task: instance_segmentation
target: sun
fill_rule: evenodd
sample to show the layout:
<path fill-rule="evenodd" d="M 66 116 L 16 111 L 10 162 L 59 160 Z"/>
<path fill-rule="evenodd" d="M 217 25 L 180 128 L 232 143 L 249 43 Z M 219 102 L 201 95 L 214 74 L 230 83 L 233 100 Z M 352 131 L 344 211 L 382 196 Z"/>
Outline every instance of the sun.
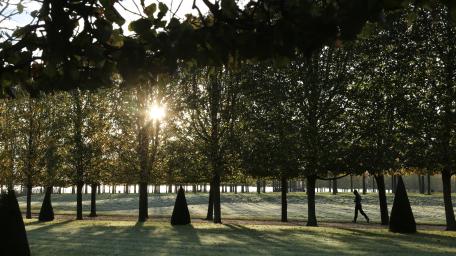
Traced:
<path fill-rule="evenodd" d="M 149 108 L 148 113 L 150 119 L 155 120 L 161 120 L 165 117 L 166 113 L 166 111 L 165 106 L 156 104 L 152 104 Z"/>

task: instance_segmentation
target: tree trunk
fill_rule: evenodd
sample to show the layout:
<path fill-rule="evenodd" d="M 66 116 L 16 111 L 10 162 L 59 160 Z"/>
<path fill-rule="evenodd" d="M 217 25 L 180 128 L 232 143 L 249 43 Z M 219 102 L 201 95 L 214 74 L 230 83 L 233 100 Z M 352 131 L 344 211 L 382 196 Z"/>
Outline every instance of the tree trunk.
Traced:
<path fill-rule="evenodd" d="M 214 199 L 213 197 L 214 203 L 214 223 L 222 223 L 221 218 L 221 207 L 220 188 L 220 176 L 217 171 L 217 173 L 214 176 L 214 195 L 213 193 Z"/>
<path fill-rule="evenodd" d="M 262 192 L 265 193 L 266 193 L 266 180 L 263 180 L 262 184 L 263 182 L 262 187 Z"/>
<path fill-rule="evenodd" d="M 442 172 L 443 193 L 445 209 L 446 223 L 446 229 L 449 230 L 456 230 L 456 224 L 454 212 L 452 203 L 451 192 L 451 171 L 447 168 L 445 168 Z"/>
<path fill-rule="evenodd" d="M 31 185 L 30 183 L 26 185 L 26 191 L 27 189 L 26 195 L 27 193 L 26 204 L 26 219 L 30 219 L 32 218 L 31 211 L 31 203 L 32 187 L 32 183 Z"/>
<path fill-rule="evenodd" d="M 311 177 L 307 177 L 307 191 L 308 211 L 308 217 L 307 226 L 317 226 L 317 221 L 315 207 L 315 191 L 316 177 L 314 176 L 309 176 Z"/>
<path fill-rule="evenodd" d="M 333 189 L 332 195 L 333 193 L 333 195 L 337 195 L 338 191 L 338 186 L 337 179 L 335 179 L 331 182 L 334 182 L 332 183 Z"/>
<path fill-rule="evenodd" d="M 287 189 L 288 191 L 287 185 L 288 185 L 286 176 L 284 175 L 282 175 L 281 180 L 281 206 L 282 204 L 281 213 L 281 220 L 282 222 L 286 222 L 288 221 L 287 216 Z"/>
<path fill-rule="evenodd" d="M 86 184 L 84 187 L 84 194 L 88 194 L 88 187 Z"/>
<path fill-rule="evenodd" d="M 366 180 L 366 176 L 364 173 L 362 176 L 362 193 L 365 194 L 367 193 Z"/>
<path fill-rule="evenodd" d="M 97 217 L 96 210 L 96 202 L 97 186 L 99 186 L 95 183 L 94 183 L 92 184 L 91 185 L 91 211 L 89 216 L 92 217 Z"/>
<path fill-rule="evenodd" d="M 427 194 L 430 195 L 431 195 L 431 178 L 430 174 L 427 174 Z"/>
<path fill-rule="evenodd" d="M 381 225 L 388 225 L 389 223 L 389 215 L 388 211 L 386 193 L 384 175 L 382 174 L 378 174 L 380 175 L 374 175 L 375 180 L 376 180 L 378 192 L 380 206 L 381 220 Z"/>
<path fill-rule="evenodd" d="M 419 176 L 421 177 L 422 190 L 421 194 L 425 194 L 425 179 L 424 175 Z"/>
<path fill-rule="evenodd" d="M 148 218 L 148 200 L 147 183 L 145 182 L 140 182 L 139 185 L 139 209 L 138 222 L 145 222 Z"/>
<path fill-rule="evenodd" d="M 214 189 L 213 188 L 213 184 L 211 180 L 210 185 L 209 194 L 209 198 L 207 214 L 206 220 L 213 220 L 213 208 L 214 204 L 213 200 L 214 196 L 213 194 Z"/>
<path fill-rule="evenodd" d="M 257 187 L 257 194 L 260 194 L 261 192 L 261 184 L 260 179 L 257 179 L 256 183 Z"/>
<path fill-rule="evenodd" d="M 75 186 L 73 185 L 71 190 L 71 194 L 75 194 Z"/>
<path fill-rule="evenodd" d="M 83 219 L 82 210 L 82 192 L 84 183 L 80 181 L 79 181 L 76 186 L 77 200 L 77 215 L 76 219 L 78 220 L 82 220 Z"/>
<path fill-rule="evenodd" d="M 350 175 L 350 192 L 353 192 L 353 177 L 354 176 Z"/>

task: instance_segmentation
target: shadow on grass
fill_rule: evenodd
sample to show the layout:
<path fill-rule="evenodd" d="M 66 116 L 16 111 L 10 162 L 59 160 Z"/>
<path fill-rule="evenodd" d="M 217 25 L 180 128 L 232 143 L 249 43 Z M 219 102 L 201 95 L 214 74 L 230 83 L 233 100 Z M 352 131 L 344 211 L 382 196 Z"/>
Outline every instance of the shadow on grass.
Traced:
<path fill-rule="evenodd" d="M 348 228 L 324 228 L 250 226 L 234 224 L 223 225 L 203 224 L 197 224 L 181 226 L 172 226 L 168 224 L 149 222 L 142 223 L 128 222 L 79 222 L 70 220 L 63 222 L 40 224 L 44 226 L 29 230 L 29 238 L 33 255 L 82 255 L 86 254 L 95 255 L 154 255 L 158 254 L 173 255 L 323 255 L 386 255 L 390 254 L 399 255 L 454 255 L 456 251 L 456 244 L 454 237 L 436 234 L 422 233 L 411 235 L 401 235 L 389 233 L 384 230 L 364 230 Z M 27 224 L 33 226 L 38 224 Z"/>

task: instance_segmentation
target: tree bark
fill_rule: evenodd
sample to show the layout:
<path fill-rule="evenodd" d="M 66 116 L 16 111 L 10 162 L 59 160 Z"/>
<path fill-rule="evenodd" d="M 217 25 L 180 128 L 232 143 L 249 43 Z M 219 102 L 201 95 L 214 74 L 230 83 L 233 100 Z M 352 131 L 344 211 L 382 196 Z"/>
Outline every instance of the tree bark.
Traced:
<path fill-rule="evenodd" d="M 333 190 L 332 194 L 335 195 L 337 195 L 338 191 L 338 186 L 337 179 L 334 179 L 332 182 Z"/>
<path fill-rule="evenodd" d="M 456 230 L 456 223 L 455 218 L 452 201 L 451 194 L 451 171 L 447 168 L 445 168 L 442 172 L 443 193 L 445 209 L 446 223 L 446 230 Z"/>
<path fill-rule="evenodd" d="M 353 192 L 353 177 L 354 176 L 350 175 L 350 192 Z"/>
<path fill-rule="evenodd" d="M 213 197 L 214 195 L 213 201 L 214 199 L 214 223 L 222 223 L 221 218 L 221 206 L 220 187 L 220 176 L 218 172 L 216 172 L 214 176 L 214 182 L 213 180 L 214 186 L 214 192 Z"/>
<path fill-rule="evenodd" d="M 431 178 L 430 174 L 427 174 L 427 194 L 430 195 L 431 195 Z"/>
<path fill-rule="evenodd" d="M 139 209 L 138 222 L 145 222 L 148 218 L 148 197 L 147 186 L 147 182 L 140 182 L 139 185 Z"/>
<path fill-rule="evenodd" d="M 91 211 L 89 216 L 92 217 L 97 217 L 96 210 L 96 199 L 97 189 L 98 185 L 96 183 L 92 183 L 94 184 L 91 184 Z"/>
<path fill-rule="evenodd" d="M 78 220 L 82 220 L 83 219 L 82 208 L 82 192 L 84 183 L 81 181 L 79 181 L 76 186 L 77 200 L 77 215 L 76 219 Z"/>
<path fill-rule="evenodd" d="M 425 180 L 424 175 L 419 176 L 421 177 L 421 181 L 422 189 L 421 194 L 425 194 Z"/>
<path fill-rule="evenodd" d="M 288 185 L 286 176 L 282 174 L 281 179 L 281 220 L 282 222 L 286 222 L 288 221 L 287 216 L 287 192 L 288 188 L 287 185 Z"/>
<path fill-rule="evenodd" d="M 213 199 L 213 185 L 212 181 L 210 182 L 209 197 L 208 208 L 207 213 L 206 220 L 213 220 L 213 214 L 214 216 L 213 209 L 214 204 Z"/>
<path fill-rule="evenodd" d="M 380 175 L 374 175 L 377 185 L 379 199 L 381 218 L 381 225 L 388 225 L 389 223 L 389 215 L 388 211 L 386 193 L 384 175 L 382 174 L 378 174 Z"/>
<path fill-rule="evenodd" d="M 307 226 L 317 226 L 317 221 L 315 207 L 315 191 L 316 177 L 312 176 L 308 177 L 307 178 L 307 191 L 308 211 L 308 215 Z"/>
<path fill-rule="evenodd" d="M 260 194 L 261 192 L 261 184 L 260 179 L 257 179 L 256 183 L 257 187 L 257 194 Z"/>
<path fill-rule="evenodd" d="M 362 193 L 365 194 L 367 193 L 366 180 L 366 176 L 364 173 L 362 176 Z"/>
<path fill-rule="evenodd" d="M 31 202 L 32 188 L 32 184 L 28 183 L 26 186 L 27 195 L 26 200 L 27 201 L 26 204 L 26 219 L 30 219 L 32 218 L 31 211 Z"/>

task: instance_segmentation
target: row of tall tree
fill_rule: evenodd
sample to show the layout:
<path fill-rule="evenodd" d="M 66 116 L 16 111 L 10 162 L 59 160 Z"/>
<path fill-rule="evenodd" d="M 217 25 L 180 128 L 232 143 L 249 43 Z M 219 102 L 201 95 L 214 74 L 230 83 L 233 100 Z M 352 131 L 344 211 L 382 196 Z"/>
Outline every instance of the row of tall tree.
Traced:
<path fill-rule="evenodd" d="M 308 225 L 317 225 L 315 210 L 315 183 L 317 179 L 336 179 L 352 173 L 371 172 L 377 180 L 383 225 L 389 221 L 384 186 L 384 173 L 405 171 L 422 172 L 440 172 L 442 176 L 447 228 L 456 230 L 456 225 L 451 198 L 451 176 L 454 172 L 455 90 L 455 32 L 450 9 L 435 2 L 430 9 L 412 6 L 402 11 L 389 13 L 381 26 L 368 22 L 356 41 L 325 45 L 311 44 L 312 50 L 261 61 L 219 65 L 234 56 L 223 50 L 223 44 L 217 44 L 200 55 L 204 60 L 181 62 L 172 73 L 167 70 L 167 58 L 148 63 L 146 57 L 155 56 L 152 49 L 142 46 L 156 36 L 149 33 L 152 25 L 157 27 L 167 9 L 161 6 L 156 19 L 152 11 L 148 20 L 141 19 L 130 25 L 138 38 L 119 39 L 111 30 L 109 43 L 114 49 L 121 40 L 124 50 L 120 56 L 118 84 L 134 85 L 132 89 L 118 88 L 91 93 L 75 89 L 70 92 L 40 96 L 39 89 L 27 88 L 35 98 L 3 101 L 2 127 L 3 182 L 12 185 L 17 179 L 31 189 L 40 174 L 44 173 L 49 187 L 58 182 L 69 182 L 77 186 L 77 217 L 82 218 L 82 187 L 85 182 L 95 186 L 102 180 L 121 176 L 112 173 L 125 173 L 123 184 L 128 179 L 140 184 L 140 221 L 147 220 L 147 182 L 157 182 L 164 174 L 169 180 L 176 177 L 210 181 L 211 187 L 207 217 L 221 223 L 220 181 L 227 177 L 275 177 L 282 181 L 282 220 L 286 220 L 286 185 L 288 179 L 298 176 L 307 178 L 308 208 Z M 82 34 L 67 44 L 50 45 L 44 50 L 48 59 L 45 66 L 37 65 L 31 70 L 37 73 L 31 86 L 58 87 L 69 81 L 68 88 L 93 88 L 92 81 L 109 81 L 115 65 L 98 54 L 112 54 L 101 46 L 93 43 L 88 49 L 73 44 L 87 42 Z M 148 106 L 165 102 L 169 111 L 166 120 L 152 120 L 148 115 Z M 45 14 L 54 18 L 44 20 L 43 27 L 65 16 L 59 3 L 48 1 L 52 9 Z M 209 28 L 229 34 L 231 28 L 222 26 L 229 13 L 210 9 L 221 25 Z M 72 55 L 59 54 L 58 49 L 84 50 L 85 63 Z M 73 38 L 58 29 L 51 30 L 46 34 L 50 43 L 57 38 Z M 181 32 L 197 40 L 184 26 Z M 86 31 L 99 40 L 104 35 Z M 205 37 L 209 43 L 217 42 L 216 38 Z M 20 31 L 25 36 L 32 27 Z M 207 23 L 208 19 L 200 17 L 199 22 Z M 226 41 L 227 47 L 237 48 Z M 221 10 L 230 10 L 226 4 Z M 154 72 L 146 71 L 153 66 Z"/>

